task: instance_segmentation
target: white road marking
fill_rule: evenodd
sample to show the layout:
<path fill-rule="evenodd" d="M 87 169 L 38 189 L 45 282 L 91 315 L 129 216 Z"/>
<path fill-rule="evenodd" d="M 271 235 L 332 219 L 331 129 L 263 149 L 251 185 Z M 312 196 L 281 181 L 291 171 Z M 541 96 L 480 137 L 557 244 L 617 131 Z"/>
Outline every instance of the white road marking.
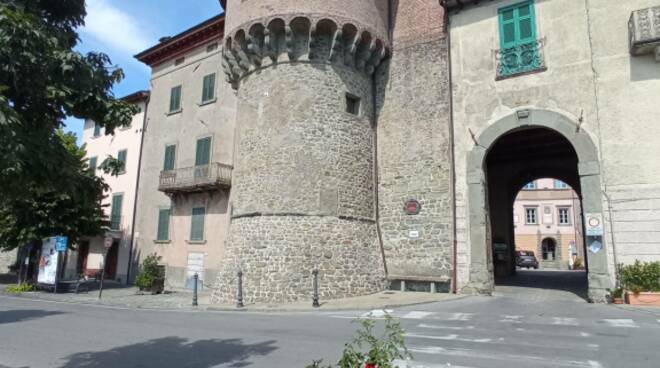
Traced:
<path fill-rule="evenodd" d="M 589 337 L 592 335 L 586 332 L 580 332 L 580 336 L 583 337 Z"/>
<path fill-rule="evenodd" d="M 553 317 L 553 324 L 556 325 L 576 326 L 580 325 L 579 324 L 576 318 L 558 317 Z"/>
<path fill-rule="evenodd" d="M 660 319 L 657 319 L 657 322 L 660 323 Z"/>
<path fill-rule="evenodd" d="M 407 333 L 403 335 L 406 337 L 415 338 L 427 339 L 438 340 L 459 341 L 464 342 L 485 343 L 489 343 L 493 341 L 492 339 L 488 338 L 476 339 L 462 338 L 455 334 L 451 334 L 442 336 L 432 335 L 424 335 Z"/>
<path fill-rule="evenodd" d="M 627 328 L 638 328 L 639 326 L 631 319 L 605 319 L 602 321 L 605 321 L 610 327 Z"/>
<path fill-rule="evenodd" d="M 474 314 L 470 313 L 455 313 L 447 320 L 462 321 L 467 321 L 471 319 Z"/>
<path fill-rule="evenodd" d="M 393 311 L 394 310 L 386 309 L 376 309 L 369 312 L 362 314 L 362 317 L 374 317 L 372 318 L 384 317 L 387 315 L 391 315 Z"/>
<path fill-rule="evenodd" d="M 445 368 L 449 367 L 454 368 L 471 368 L 473 367 L 460 366 L 447 363 L 448 364 L 436 364 L 422 363 L 414 361 L 406 360 L 407 361 L 399 360 L 393 361 L 394 366 L 398 366 L 400 368 Z"/>
<path fill-rule="evenodd" d="M 432 312 L 416 311 L 412 311 L 402 316 L 401 318 L 406 319 L 422 319 L 427 317 L 432 314 L 434 314 Z"/>
<path fill-rule="evenodd" d="M 431 324 L 425 324 L 423 323 L 416 326 L 421 328 L 436 329 L 441 329 L 456 330 L 473 329 L 476 327 L 474 326 L 450 326 Z"/>
<path fill-rule="evenodd" d="M 516 315 L 504 315 L 503 315 L 501 320 L 500 318 L 500 322 L 509 323 L 522 323 L 521 318 L 524 316 Z"/>
<path fill-rule="evenodd" d="M 556 358 L 552 358 L 527 355 L 507 354 L 499 352 L 490 352 L 483 350 L 478 350 L 458 348 L 445 348 L 437 346 L 420 347 L 412 346 L 409 349 L 410 352 L 420 354 L 439 355 L 485 359 L 510 361 L 519 363 L 526 362 L 525 366 L 532 366 L 536 363 L 545 365 L 550 364 L 554 367 L 589 368 L 600 368 L 604 367 L 598 361 L 588 360 L 584 361 L 576 360 L 564 360 Z M 448 363 L 447 366 L 456 367 Z"/>

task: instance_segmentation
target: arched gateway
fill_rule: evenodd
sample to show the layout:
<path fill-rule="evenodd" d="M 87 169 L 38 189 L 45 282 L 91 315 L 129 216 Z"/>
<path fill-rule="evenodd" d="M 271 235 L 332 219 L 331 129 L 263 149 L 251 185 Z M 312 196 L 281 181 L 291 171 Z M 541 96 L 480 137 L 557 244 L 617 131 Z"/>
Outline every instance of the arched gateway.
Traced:
<path fill-rule="evenodd" d="M 508 229 L 503 219 L 510 220 L 511 216 L 507 209 L 512 197 L 525 182 L 542 177 L 553 177 L 561 179 L 573 187 L 581 198 L 584 217 L 602 218 L 602 197 L 600 183 L 600 166 L 596 147 L 587 133 L 567 117 L 557 112 L 530 108 L 518 110 L 488 126 L 476 139 L 475 145 L 468 155 L 467 172 L 469 223 L 469 238 L 471 259 L 469 281 L 462 292 L 475 293 L 490 293 L 494 287 L 492 243 L 512 241 L 512 224 Z M 612 281 L 609 271 L 606 244 L 602 233 L 596 228 L 595 233 L 587 231 L 585 241 L 586 246 L 585 259 L 588 266 L 588 294 L 591 301 L 603 301 Z"/>

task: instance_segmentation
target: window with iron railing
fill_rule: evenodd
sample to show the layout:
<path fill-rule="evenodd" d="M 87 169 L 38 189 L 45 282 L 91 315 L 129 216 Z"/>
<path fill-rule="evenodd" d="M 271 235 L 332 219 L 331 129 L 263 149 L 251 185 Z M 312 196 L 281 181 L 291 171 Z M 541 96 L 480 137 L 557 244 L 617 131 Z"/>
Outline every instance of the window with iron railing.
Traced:
<path fill-rule="evenodd" d="M 498 10 L 499 26 L 500 48 L 496 53 L 497 65 L 497 75 L 496 79 L 502 79 L 536 71 L 541 71 L 546 69 L 542 52 L 543 48 L 543 41 L 537 39 L 536 23 L 534 5 L 534 0 L 530 0 L 502 8 Z"/>

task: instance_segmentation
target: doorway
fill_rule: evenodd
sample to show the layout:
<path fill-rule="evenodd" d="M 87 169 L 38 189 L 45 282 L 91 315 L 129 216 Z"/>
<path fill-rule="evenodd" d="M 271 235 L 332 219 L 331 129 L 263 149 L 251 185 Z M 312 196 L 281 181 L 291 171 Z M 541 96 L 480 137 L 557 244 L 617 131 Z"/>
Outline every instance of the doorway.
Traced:
<path fill-rule="evenodd" d="M 119 240 L 113 240 L 112 246 L 107 250 L 106 261 L 105 266 L 104 264 L 105 276 L 103 276 L 107 279 L 112 280 L 116 279 L 116 274 L 118 258 Z"/>
<path fill-rule="evenodd" d="M 475 147 L 470 151 L 467 167 L 470 253 L 471 257 L 470 271 L 467 292 L 491 293 L 495 287 L 495 274 L 512 276 L 516 274 L 515 255 L 515 241 L 513 219 L 513 203 L 519 190 L 528 183 L 540 178 L 556 178 L 569 185 L 575 190 L 582 203 L 584 213 L 602 214 L 602 195 L 600 187 L 600 171 L 597 151 L 588 134 L 567 117 L 553 111 L 530 109 L 516 112 L 489 125 L 475 140 Z M 585 263 L 590 267 L 584 279 L 588 279 L 588 295 L 592 301 L 605 301 L 607 290 L 612 285 L 602 233 L 584 239 L 587 245 L 597 242 L 599 246 L 595 251 L 585 255 Z M 552 257 L 552 245 L 546 242 L 546 257 Z M 557 256 L 557 244 L 555 244 L 555 256 Z"/>
<path fill-rule="evenodd" d="M 541 244 L 542 250 L 542 259 L 545 261 L 555 261 L 556 257 L 556 241 L 552 238 L 544 238 Z"/>

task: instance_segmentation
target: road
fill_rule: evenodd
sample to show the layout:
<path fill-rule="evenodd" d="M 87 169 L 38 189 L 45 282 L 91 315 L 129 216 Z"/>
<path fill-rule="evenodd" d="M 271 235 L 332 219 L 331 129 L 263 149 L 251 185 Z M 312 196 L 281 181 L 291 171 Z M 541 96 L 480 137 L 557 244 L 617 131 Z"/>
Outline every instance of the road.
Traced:
<path fill-rule="evenodd" d="M 0 295 L 0 367 L 123 367 L 174 367 L 181 368 L 232 367 L 304 367 L 314 359 L 324 358 L 327 363 L 336 360 L 355 328 L 352 319 L 370 314 L 379 317 L 383 311 L 283 313 L 130 310 L 96 306 L 36 301 Z M 439 303 L 399 308 L 387 311 L 400 319 L 406 330 L 406 342 L 414 357 L 412 361 L 398 363 L 402 367 L 428 368 L 445 367 L 493 368 L 517 366 L 528 367 L 557 367 L 614 368 L 657 367 L 660 359 L 660 310 L 639 310 L 587 303 L 568 286 L 572 279 L 560 273 L 531 273 L 521 275 L 524 286 L 509 284 L 499 287 L 494 297 L 470 297 Z M 534 287 L 532 280 L 562 280 L 547 288 Z"/>

